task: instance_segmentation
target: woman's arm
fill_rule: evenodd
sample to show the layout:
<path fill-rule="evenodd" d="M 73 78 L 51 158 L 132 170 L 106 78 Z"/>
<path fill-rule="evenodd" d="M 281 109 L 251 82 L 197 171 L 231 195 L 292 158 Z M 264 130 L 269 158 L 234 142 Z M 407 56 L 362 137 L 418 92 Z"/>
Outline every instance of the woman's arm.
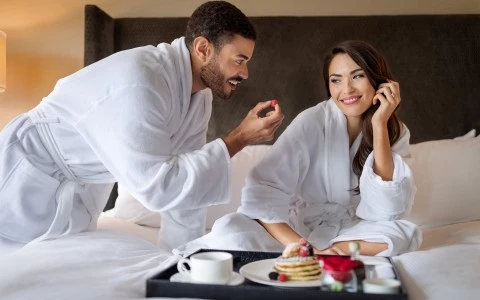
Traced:
<path fill-rule="evenodd" d="M 374 158 L 373 171 L 385 181 L 391 181 L 393 176 L 394 166 L 388 131 L 386 124 L 384 125 L 373 125 L 373 141 L 374 153 L 373 151 Z"/>
<path fill-rule="evenodd" d="M 399 84 L 394 81 L 390 81 L 387 83 L 381 84 L 373 100 L 374 105 L 378 101 L 380 101 L 380 105 L 372 118 L 373 136 L 374 160 L 373 171 L 385 181 L 391 181 L 393 176 L 394 166 L 387 125 L 388 120 L 395 110 L 401 101 Z"/>
<path fill-rule="evenodd" d="M 269 234 L 285 246 L 286 246 L 290 243 L 294 242 L 298 242 L 302 237 L 291 228 L 288 224 L 284 223 L 267 223 L 257 220 L 258 223 L 262 225 Z"/>

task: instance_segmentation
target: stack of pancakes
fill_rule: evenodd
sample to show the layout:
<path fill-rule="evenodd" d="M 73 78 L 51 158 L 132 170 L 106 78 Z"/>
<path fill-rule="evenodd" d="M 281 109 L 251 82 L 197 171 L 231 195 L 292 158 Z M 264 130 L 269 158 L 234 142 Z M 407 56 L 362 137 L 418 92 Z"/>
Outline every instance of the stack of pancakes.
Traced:
<path fill-rule="evenodd" d="M 290 243 L 286 248 L 280 257 L 276 259 L 274 266 L 275 271 L 281 274 L 285 274 L 288 278 L 289 281 L 308 281 L 320 279 L 321 271 L 320 265 L 318 259 L 313 254 L 313 249 L 309 244 L 303 245 L 299 243 Z"/>

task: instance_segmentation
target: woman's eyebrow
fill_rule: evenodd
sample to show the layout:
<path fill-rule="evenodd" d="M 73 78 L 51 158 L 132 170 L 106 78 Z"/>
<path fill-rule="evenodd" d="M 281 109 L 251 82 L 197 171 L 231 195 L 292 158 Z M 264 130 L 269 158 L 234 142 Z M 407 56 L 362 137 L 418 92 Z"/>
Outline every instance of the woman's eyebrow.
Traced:
<path fill-rule="evenodd" d="M 353 74 L 359 71 L 363 71 L 363 69 L 361 68 L 357 68 L 359 69 L 356 69 L 350 72 L 350 74 Z M 328 76 L 331 77 L 333 76 L 336 77 L 341 77 L 342 75 L 337 74 L 333 73 Z"/>
<path fill-rule="evenodd" d="M 363 69 L 361 68 L 357 68 L 359 69 L 356 69 L 350 72 L 350 74 L 353 74 L 359 71 L 363 71 Z"/>

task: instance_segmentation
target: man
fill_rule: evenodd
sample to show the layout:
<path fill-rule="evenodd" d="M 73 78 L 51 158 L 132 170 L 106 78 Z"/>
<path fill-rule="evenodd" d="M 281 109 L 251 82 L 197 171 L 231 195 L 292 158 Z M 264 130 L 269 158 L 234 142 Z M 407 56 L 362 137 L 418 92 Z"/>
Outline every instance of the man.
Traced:
<path fill-rule="evenodd" d="M 214 1 L 205 3 L 195 10 L 188 23 L 185 38 L 176 39 L 172 43 L 141 47 L 116 53 L 69 76 L 58 81 L 53 91 L 35 108 L 11 121 L 0 134 L 0 248 L 17 247 L 29 242 L 93 229 L 111 191 L 112 183 L 117 181 L 150 210 L 165 212 L 166 230 L 170 227 L 174 236 L 185 232 L 175 230 L 175 218 L 192 215 L 192 224 L 200 224 L 207 206 L 222 203 L 227 199 L 229 176 L 229 159 L 246 145 L 271 140 L 284 117 L 279 106 L 262 118 L 259 112 L 271 105 L 270 101 L 260 103 L 250 111 L 240 125 L 225 137 L 206 144 L 206 131 L 211 112 L 212 92 L 224 98 L 229 98 L 240 82 L 248 77 L 247 63 L 253 54 L 256 35 L 253 27 L 242 12 L 228 2 Z"/>

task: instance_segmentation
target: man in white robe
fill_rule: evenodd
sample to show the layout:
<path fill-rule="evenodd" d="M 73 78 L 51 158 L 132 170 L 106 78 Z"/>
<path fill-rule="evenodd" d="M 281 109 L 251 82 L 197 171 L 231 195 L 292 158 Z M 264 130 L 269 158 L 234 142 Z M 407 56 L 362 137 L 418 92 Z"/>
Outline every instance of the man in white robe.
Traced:
<path fill-rule="evenodd" d="M 373 171 L 373 152 L 367 157 L 360 179 L 361 194 L 356 195 L 351 191 L 358 183 L 358 179 L 352 170 L 352 162 L 363 135 L 358 135 L 350 148 L 346 117 L 334 102 L 330 99 L 304 111 L 297 116 L 282 134 L 262 161 L 251 170 L 242 193 L 242 204 L 236 213 L 227 215 L 216 221 L 210 233 L 174 250 L 178 254 L 188 254 L 201 248 L 208 248 L 240 250 L 282 252 L 285 246 L 269 234 L 255 219 L 267 223 L 286 223 L 301 236 L 305 238 L 317 249 L 325 249 L 338 242 L 356 240 L 387 244 L 388 249 L 377 254 L 381 256 L 391 256 L 415 250 L 420 246 L 422 238 L 421 232 L 415 224 L 399 219 L 410 211 L 416 189 L 413 180 L 411 171 L 402 158 L 408 155 L 410 133 L 404 124 L 399 140 L 392 146 L 394 169 L 392 181 L 385 181 Z"/>
<path fill-rule="evenodd" d="M 239 83 L 248 77 L 247 63 L 252 56 L 255 42 L 255 30 L 243 13 L 231 4 L 221 1 L 212 1 L 201 5 L 191 16 L 185 36 L 167 44 L 141 47 L 116 53 L 73 74 L 58 81 L 53 91 L 35 108 L 11 121 L 0 134 L 0 250 L 38 240 L 94 229 L 98 217 L 106 203 L 114 182 L 119 182 L 144 205 L 152 210 L 165 212 L 172 235 L 190 234 L 188 239 L 203 234 L 206 207 L 227 201 L 230 157 L 248 144 L 271 140 L 283 117 L 279 106 L 262 118 L 260 112 L 271 105 L 270 101 L 260 103 L 252 109 L 239 126 L 224 138 L 206 144 L 206 133 L 212 107 L 212 91 L 224 98 L 229 98 Z M 175 217 L 190 217 L 191 228 L 175 228 Z M 197 229 L 189 234 L 192 227 Z"/>

